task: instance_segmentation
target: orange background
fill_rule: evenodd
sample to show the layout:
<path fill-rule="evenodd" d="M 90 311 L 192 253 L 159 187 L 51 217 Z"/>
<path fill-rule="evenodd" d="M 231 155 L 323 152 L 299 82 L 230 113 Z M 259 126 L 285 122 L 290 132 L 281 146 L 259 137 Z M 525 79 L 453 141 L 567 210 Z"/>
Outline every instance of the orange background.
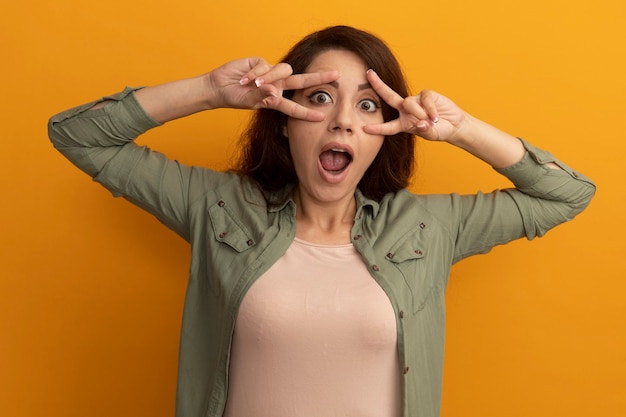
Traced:
<path fill-rule="evenodd" d="M 626 413 L 626 223 L 624 218 L 626 76 L 626 6 L 622 0 L 504 2 L 500 0 L 379 2 L 344 0 L 242 2 L 113 0 L 104 2 L 23 0 L 3 4 L 0 19 L 2 106 L 0 277 L 0 416 L 173 416 L 179 331 L 189 256 L 186 244 L 151 217 L 105 191 L 56 153 L 47 140 L 46 121 L 52 114 L 130 85 L 149 85 L 205 72 L 230 59 L 257 54 L 275 62 L 301 35 L 328 25 L 341 23 L 371 30 L 387 40 L 399 57 L 415 91 L 426 88 L 438 89 L 475 115 L 547 149 L 598 182 L 598 193 L 590 208 L 577 219 L 532 242 L 519 241 L 455 265 L 448 290 L 448 323 L 442 416 L 582 416 L 623 417 Z M 242 111 L 218 110 L 174 122 L 140 139 L 184 162 L 224 168 L 248 114 Z M 508 185 L 488 167 L 448 145 L 421 143 L 417 192 L 474 192 Z"/>

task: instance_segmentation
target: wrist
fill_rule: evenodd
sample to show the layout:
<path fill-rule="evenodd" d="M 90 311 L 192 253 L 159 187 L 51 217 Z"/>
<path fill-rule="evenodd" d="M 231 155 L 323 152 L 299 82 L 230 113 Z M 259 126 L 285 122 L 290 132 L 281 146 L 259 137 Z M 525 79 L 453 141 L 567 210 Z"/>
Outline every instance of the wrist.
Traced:
<path fill-rule="evenodd" d="M 448 140 L 448 143 L 463 149 L 469 149 L 475 141 L 477 136 L 475 132 L 478 127 L 477 125 L 480 121 L 471 115 L 465 112 L 463 119 L 459 124 L 458 127 L 454 133 Z"/>
<path fill-rule="evenodd" d="M 199 77 L 201 85 L 201 92 L 202 90 L 206 108 L 206 110 L 210 110 L 222 107 L 222 105 L 219 100 L 216 87 L 213 79 L 212 72 L 209 72 Z"/>

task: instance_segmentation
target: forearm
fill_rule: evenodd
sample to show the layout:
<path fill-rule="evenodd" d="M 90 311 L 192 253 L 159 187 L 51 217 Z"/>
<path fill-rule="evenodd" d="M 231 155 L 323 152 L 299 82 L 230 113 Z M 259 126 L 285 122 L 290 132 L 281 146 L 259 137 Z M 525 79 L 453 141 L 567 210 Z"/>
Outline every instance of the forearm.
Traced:
<path fill-rule="evenodd" d="M 513 165 L 521 160 L 526 152 L 526 150 L 519 139 L 501 130 L 470 115 L 467 115 L 463 126 L 455 137 L 449 140 L 450 143 L 463 149 L 489 164 L 496 169 L 505 168 Z M 545 166 L 555 169 L 560 169 L 555 163 L 549 163 Z"/>
<path fill-rule="evenodd" d="M 189 78 L 170 82 L 150 87 L 143 88 L 135 92 L 135 96 L 138 102 L 145 112 L 156 121 L 160 123 L 164 123 L 179 118 L 185 117 L 198 112 L 214 108 L 211 97 L 207 74 L 197 77 Z M 109 102 L 105 101 L 93 106 L 93 110 L 106 106 Z"/>
<path fill-rule="evenodd" d="M 540 235 L 561 222 L 571 219 L 586 208 L 595 194 L 595 185 L 592 180 L 580 172 L 573 169 L 547 151 L 540 149 L 525 141 L 520 140 L 527 152 L 521 161 L 509 167 L 496 170 L 501 174 L 506 176 L 515 186 L 517 190 L 510 191 L 520 209 L 526 204 L 530 209 L 524 217 L 528 219 L 532 218 L 533 228 L 544 231 L 537 234 Z M 555 166 L 559 169 L 547 169 L 548 166 Z M 529 227 L 528 221 L 525 228 Z"/>
<path fill-rule="evenodd" d="M 473 254 L 484 253 L 486 249 L 524 236 L 528 239 L 542 236 L 556 226 L 572 219 L 587 207 L 595 194 L 595 186 L 592 180 L 554 157 L 550 152 L 542 150 L 523 140 L 518 140 L 524 148 L 525 152 L 521 160 L 496 172 L 506 176 L 516 187 L 503 189 L 484 194 L 456 196 L 460 201 L 450 207 L 461 207 L 460 228 L 451 228 L 458 231 L 456 261 Z M 453 217 L 443 212 L 438 212 L 443 220 Z M 560 169 L 548 169 L 547 166 L 556 166 Z"/>
<path fill-rule="evenodd" d="M 52 117 L 49 123 L 49 133 L 52 141 L 57 149 L 91 148 L 123 145 L 133 140 L 148 129 L 172 120 L 216 107 L 218 102 L 210 86 L 209 74 L 201 76 L 174 81 L 150 87 L 136 88 L 127 88 L 122 92 L 70 109 Z"/>
<path fill-rule="evenodd" d="M 208 77 L 205 75 L 196 77 L 175 81 L 151 87 L 143 88 L 135 93 L 136 99 L 147 114 L 160 123 L 164 123 L 179 118 L 188 116 L 195 113 L 213 108 L 211 104 L 211 98 L 210 89 L 208 85 Z"/>
<path fill-rule="evenodd" d="M 121 92 L 62 112 L 52 117 L 49 121 L 48 129 L 49 137 L 55 148 L 83 170 L 93 176 L 97 174 L 100 170 L 117 151 L 121 147 L 131 142 L 144 132 L 160 124 L 147 114 L 135 99 L 136 90 L 128 88 Z M 98 108 L 108 105 L 106 108 Z"/>

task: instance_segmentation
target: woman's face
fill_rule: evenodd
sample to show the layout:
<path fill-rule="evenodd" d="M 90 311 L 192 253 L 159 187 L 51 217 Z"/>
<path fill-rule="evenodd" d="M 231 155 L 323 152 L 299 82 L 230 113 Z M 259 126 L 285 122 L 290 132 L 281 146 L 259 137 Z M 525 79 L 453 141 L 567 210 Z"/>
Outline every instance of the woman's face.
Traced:
<path fill-rule="evenodd" d="M 355 53 L 343 50 L 329 50 L 318 55 L 307 69 L 307 73 L 337 69 L 341 75 L 338 80 L 330 83 L 296 91 L 293 100 L 300 104 L 322 112 L 327 116 L 323 122 L 311 122 L 289 118 L 283 132 L 288 137 L 291 153 L 299 183 L 299 191 L 302 197 L 307 197 L 321 204 L 353 199 L 355 190 L 359 182 L 381 148 L 384 137 L 363 133 L 363 126 L 383 122 L 381 100 L 371 87 L 366 78 L 367 66 Z"/>

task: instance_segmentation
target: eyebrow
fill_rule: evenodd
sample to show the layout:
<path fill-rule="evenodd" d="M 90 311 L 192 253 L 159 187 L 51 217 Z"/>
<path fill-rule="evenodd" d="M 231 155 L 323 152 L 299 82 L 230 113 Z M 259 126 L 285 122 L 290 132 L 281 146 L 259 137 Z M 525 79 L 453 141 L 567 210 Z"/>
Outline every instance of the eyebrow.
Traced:
<path fill-rule="evenodd" d="M 357 90 L 358 91 L 360 91 L 368 89 L 372 89 L 372 87 L 370 83 L 366 83 L 358 85 Z M 335 88 L 339 88 L 339 85 L 337 81 L 330 81 L 332 82 L 327 83 Z"/>

